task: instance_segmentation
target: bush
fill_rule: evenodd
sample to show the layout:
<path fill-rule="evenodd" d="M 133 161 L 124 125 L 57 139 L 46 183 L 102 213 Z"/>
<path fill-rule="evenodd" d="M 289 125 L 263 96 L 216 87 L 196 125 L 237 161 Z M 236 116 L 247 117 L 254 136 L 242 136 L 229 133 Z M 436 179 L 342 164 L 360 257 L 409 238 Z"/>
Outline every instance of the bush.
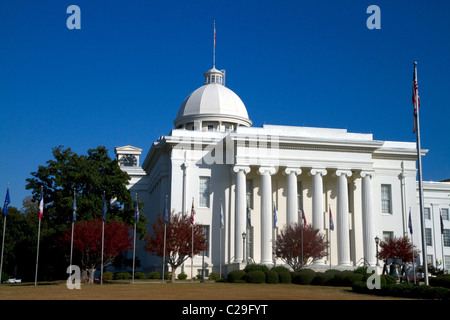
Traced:
<path fill-rule="evenodd" d="M 430 286 L 437 287 L 450 288 L 450 275 L 448 274 L 444 275 L 442 275 L 435 277 L 429 277 L 429 282 Z"/>
<path fill-rule="evenodd" d="M 220 279 L 220 274 L 218 273 L 211 272 L 208 277 L 209 281 L 210 280 L 216 281 Z"/>
<path fill-rule="evenodd" d="M 116 280 L 127 280 L 131 279 L 132 275 L 128 272 L 119 272 L 117 273 L 116 273 L 114 277 L 115 277 Z"/>
<path fill-rule="evenodd" d="M 266 277 L 265 281 L 270 284 L 278 284 L 279 282 L 279 276 L 278 272 L 277 272 L 273 270 L 267 270 L 269 271 L 265 272 L 265 277 Z"/>
<path fill-rule="evenodd" d="M 265 272 L 269 271 L 269 269 L 266 265 L 262 264 L 248 264 L 244 269 L 245 272 L 247 273 L 255 270 L 259 270 L 263 272 Z"/>
<path fill-rule="evenodd" d="M 299 270 L 292 279 L 292 283 L 306 285 L 310 284 L 311 282 L 314 278 L 316 274 L 314 270 L 308 269 L 303 269 Z"/>
<path fill-rule="evenodd" d="M 135 279 L 145 279 L 146 277 L 146 275 L 142 272 L 135 272 L 135 276 L 134 274 Z"/>
<path fill-rule="evenodd" d="M 159 272 L 153 271 L 155 272 L 150 272 L 147 276 L 148 279 L 161 279 L 161 276 Z"/>
<path fill-rule="evenodd" d="M 109 281 L 107 280 L 113 280 L 114 276 L 114 274 L 112 272 L 108 271 L 107 272 L 103 272 L 103 280 Z"/>
<path fill-rule="evenodd" d="M 357 281 L 353 283 L 352 288 L 353 291 L 358 293 L 373 294 L 377 295 L 390 296 L 410 298 L 433 299 L 450 300 L 450 290 L 446 288 L 438 287 L 432 287 L 423 285 L 419 286 L 416 286 L 404 284 L 395 284 L 391 285 L 381 286 L 381 290 L 376 289 L 368 290 L 366 283 L 361 281 Z"/>
<path fill-rule="evenodd" d="M 279 271 L 281 272 L 278 272 L 279 280 L 280 283 L 288 284 L 292 282 L 292 280 L 290 272 L 283 271 Z"/>
<path fill-rule="evenodd" d="M 164 279 L 167 280 L 171 279 L 171 272 L 170 271 L 166 271 L 165 273 L 164 271 Z"/>
<path fill-rule="evenodd" d="M 243 276 L 243 279 L 248 283 L 264 283 L 266 279 L 266 273 L 260 270 L 253 270 L 248 272 Z"/>
<path fill-rule="evenodd" d="M 354 282 L 359 281 L 363 281 L 364 275 L 360 273 L 355 273 L 351 271 L 342 271 L 342 272 L 335 274 L 334 279 L 332 282 L 334 286 L 346 286 L 351 287 Z"/>
<path fill-rule="evenodd" d="M 243 278 L 246 273 L 244 270 L 234 270 L 228 273 L 228 275 L 227 280 L 228 278 L 228 282 L 233 283 L 240 282 L 244 282 L 242 278 Z"/>
<path fill-rule="evenodd" d="M 183 273 L 179 273 L 177 276 L 177 279 L 180 280 L 186 280 L 187 278 L 187 274 Z"/>
<path fill-rule="evenodd" d="M 275 266 L 277 267 L 273 267 L 269 270 L 272 270 L 278 272 L 278 273 L 283 272 L 289 272 L 291 271 L 287 268 L 283 266 Z"/>
<path fill-rule="evenodd" d="M 330 273 L 327 273 L 317 272 L 316 275 L 311 282 L 311 285 L 330 285 L 333 283 L 331 282 L 334 278 L 334 274 Z"/>

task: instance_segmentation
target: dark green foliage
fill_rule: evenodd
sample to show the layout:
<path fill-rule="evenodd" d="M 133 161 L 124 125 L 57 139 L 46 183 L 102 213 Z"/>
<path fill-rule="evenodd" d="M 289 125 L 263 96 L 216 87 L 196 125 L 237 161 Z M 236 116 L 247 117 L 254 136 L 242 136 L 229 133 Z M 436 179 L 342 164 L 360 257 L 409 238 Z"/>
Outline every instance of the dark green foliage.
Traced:
<path fill-rule="evenodd" d="M 316 274 L 317 273 L 313 270 L 309 269 L 300 269 L 292 278 L 292 283 L 305 285 L 309 285 L 314 278 Z"/>
<path fill-rule="evenodd" d="M 168 271 L 166 272 L 164 272 L 164 279 L 167 280 L 171 278 L 171 275 L 172 273 Z"/>
<path fill-rule="evenodd" d="M 342 272 L 335 274 L 334 279 L 332 282 L 334 286 L 352 286 L 353 282 L 359 281 L 363 281 L 364 275 L 360 273 L 356 273 L 351 271 L 342 271 Z"/>
<path fill-rule="evenodd" d="M 289 272 L 291 271 L 287 268 L 283 266 L 277 266 L 273 267 L 270 269 L 279 273 L 280 272 Z"/>
<path fill-rule="evenodd" d="M 290 272 L 284 271 L 280 271 L 279 273 L 278 271 L 279 281 L 281 283 L 288 284 L 292 282 L 292 280 Z"/>
<path fill-rule="evenodd" d="M 264 283 L 266 279 L 266 273 L 260 270 L 253 270 L 248 272 L 243 276 L 243 280 L 244 280 L 248 283 L 258 283 L 256 284 Z"/>
<path fill-rule="evenodd" d="M 183 273 L 181 273 L 177 275 L 178 280 L 186 280 L 187 278 L 187 274 Z"/>
<path fill-rule="evenodd" d="M 265 272 L 266 278 L 266 282 L 270 284 L 278 284 L 279 282 L 279 276 L 278 272 L 277 272 L 273 270 L 267 270 L 269 271 Z"/>
<path fill-rule="evenodd" d="M 146 277 L 145 273 L 141 272 L 135 272 L 135 276 L 134 274 L 135 279 L 145 279 Z"/>
<path fill-rule="evenodd" d="M 114 274 L 112 272 L 108 271 L 104 272 L 103 273 L 103 279 L 104 281 L 113 280 L 114 276 Z"/>
<path fill-rule="evenodd" d="M 208 277 L 209 281 L 210 280 L 216 281 L 220 279 L 220 275 L 219 273 L 211 272 Z"/>
<path fill-rule="evenodd" d="M 128 280 L 132 278 L 132 275 L 128 272 L 119 272 L 114 275 L 115 280 Z"/>
<path fill-rule="evenodd" d="M 429 282 L 430 286 L 436 287 L 440 287 L 449 288 L 450 290 L 450 275 L 448 274 L 444 275 L 442 275 L 435 277 L 429 277 Z"/>
<path fill-rule="evenodd" d="M 161 279 L 161 274 L 159 272 L 153 271 L 155 272 L 151 272 L 147 274 L 147 278 L 150 279 Z"/>
<path fill-rule="evenodd" d="M 227 279 L 229 283 L 243 282 L 242 279 L 246 273 L 244 270 L 234 270 L 230 272 L 229 271 Z"/>
<path fill-rule="evenodd" d="M 332 273 L 321 272 L 317 272 L 315 277 L 314 278 L 311 282 L 312 285 L 330 285 L 333 283 L 331 283 L 334 278 L 334 274 Z"/>
<path fill-rule="evenodd" d="M 255 270 L 259 270 L 265 272 L 269 271 L 269 269 L 266 265 L 260 264 L 248 264 L 244 269 L 245 272 L 249 272 Z"/>
<path fill-rule="evenodd" d="M 357 281 L 353 283 L 352 288 L 353 291 L 358 293 L 371 294 L 383 296 L 389 296 L 409 298 L 424 299 L 429 299 L 450 300 L 450 290 L 446 288 L 425 286 L 425 285 L 418 286 L 403 284 L 394 284 L 382 286 L 381 285 L 381 289 L 368 289 L 366 282 L 361 281 Z"/>

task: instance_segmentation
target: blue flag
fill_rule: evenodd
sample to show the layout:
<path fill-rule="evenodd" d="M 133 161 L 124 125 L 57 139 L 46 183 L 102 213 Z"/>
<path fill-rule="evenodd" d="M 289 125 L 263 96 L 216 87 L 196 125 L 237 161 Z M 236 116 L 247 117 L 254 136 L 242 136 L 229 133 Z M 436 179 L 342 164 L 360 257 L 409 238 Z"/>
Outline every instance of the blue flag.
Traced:
<path fill-rule="evenodd" d="M 103 221 L 107 220 L 106 219 L 107 207 L 106 203 L 106 199 L 104 195 L 102 196 L 103 200 Z"/>
<path fill-rule="evenodd" d="M 76 196 L 74 191 L 73 209 L 73 220 L 75 223 L 76 219 L 76 209 L 77 211 L 76 202 Z"/>
<path fill-rule="evenodd" d="M 441 210 L 440 212 L 440 219 L 441 233 L 442 235 L 444 232 L 444 227 L 442 215 Z"/>
<path fill-rule="evenodd" d="M 224 228 L 224 220 L 223 209 L 222 204 L 220 204 L 220 228 Z"/>
<path fill-rule="evenodd" d="M 135 219 L 137 223 L 139 220 L 139 210 L 137 197 L 136 196 L 135 205 Z"/>
<path fill-rule="evenodd" d="M 274 204 L 274 209 L 273 213 L 274 217 L 274 223 L 273 228 L 276 229 L 277 219 L 277 215 L 275 206 Z"/>
<path fill-rule="evenodd" d="M 250 210 L 248 206 L 247 209 L 247 219 L 248 227 L 249 227 L 253 226 L 251 224 L 251 219 Z"/>
<path fill-rule="evenodd" d="M 409 212 L 409 220 L 408 225 L 410 232 L 411 236 L 413 233 L 412 223 L 411 214 L 411 209 Z"/>
<path fill-rule="evenodd" d="M 8 186 L 3 209 L 3 213 L 6 218 L 8 207 L 8 206 L 10 203 L 9 187 Z"/>
<path fill-rule="evenodd" d="M 164 221 L 166 224 L 169 220 L 168 210 L 167 205 L 167 201 L 166 201 L 164 209 Z"/>

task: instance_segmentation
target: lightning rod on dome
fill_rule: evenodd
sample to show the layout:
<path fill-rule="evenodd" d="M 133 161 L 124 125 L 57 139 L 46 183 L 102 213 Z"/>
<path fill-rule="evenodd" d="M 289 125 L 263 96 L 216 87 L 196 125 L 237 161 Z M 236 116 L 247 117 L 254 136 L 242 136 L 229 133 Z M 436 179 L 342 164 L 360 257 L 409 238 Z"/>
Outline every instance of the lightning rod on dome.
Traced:
<path fill-rule="evenodd" d="M 215 53 L 216 39 L 216 35 L 215 20 L 214 21 L 214 36 L 213 51 L 213 69 L 215 69 Z"/>

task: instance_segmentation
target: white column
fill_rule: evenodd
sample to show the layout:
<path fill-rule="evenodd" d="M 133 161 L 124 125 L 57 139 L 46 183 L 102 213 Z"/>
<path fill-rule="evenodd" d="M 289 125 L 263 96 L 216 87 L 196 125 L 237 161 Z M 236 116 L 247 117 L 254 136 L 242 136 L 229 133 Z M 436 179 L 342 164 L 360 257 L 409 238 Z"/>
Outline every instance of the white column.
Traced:
<path fill-rule="evenodd" d="M 324 233 L 324 219 L 323 188 L 323 182 L 322 177 L 326 175 L 327 171 L 324 169 L 311 169 L 310 173 L 312 176 L 312 186 L 313 190 L 312 197 L 312 225 L 314 229 L 319 229 L 319 232 L 322 236 Z M 319 265 L 324 264 L 324 258 L 317 260 L 313 263 Z"/>
<path fill-rule="evenodd" d="M 250 168 L 243 166 L 234 166 L 233 170 L 236 174 L 235 199 L 235 221 L 234 248 L 235 246 L 234 255 L 234 262 L 239 263 L 243 261 L 243 253 L 242 234 L 246 229 L 246 179 L 245 174 L 250 173 Z"/>
<path fill-rule="evenodd" d="M 337 181 L 337 221 L 338 261 L 338 265 L 345 266 L 350 266 L 350 252 L 349 229 L 349 217 L 348 198 L 348 194 L 347 177 L 351 177 L 352 173 L 351 171 L 338 170 L 336 171 Z"/>
<path fill-rule="evenodd" d="M 298 223 L 298 199 L 297 180 L 297 176 L 301 174 L 302 170 L 298 168 L 291 168 L 287 167 L 284 172 L 287 176 L 287 191 L 286 204 L 287 210 L 286 225 L 292 225 Z"/>
<path fill-rule="evenodd" d="M 372 191 L 372 179 L 375 173 L 366 171 L 362 171 L 360 175 L 362 178 L 362 212 L 363 234 L 363 239 L 364 257 L 369 264 L 370 265 L 375 265 L 376 263 L 375 237 L 374 232 L 373 198 Z"/>
<path fill-rule="evenodd" d="M 258 171 L 261 175 L 261 187 L 260 191 L 261 197 L 261 264 L 273 264 L 272 249 L 272 230 L 273 226 L 272 219 L 273 212 L 272 199 L 272 192 L 271 175 L 275 173 L 276 169 L 272 167 L 260 167 Z"/>

